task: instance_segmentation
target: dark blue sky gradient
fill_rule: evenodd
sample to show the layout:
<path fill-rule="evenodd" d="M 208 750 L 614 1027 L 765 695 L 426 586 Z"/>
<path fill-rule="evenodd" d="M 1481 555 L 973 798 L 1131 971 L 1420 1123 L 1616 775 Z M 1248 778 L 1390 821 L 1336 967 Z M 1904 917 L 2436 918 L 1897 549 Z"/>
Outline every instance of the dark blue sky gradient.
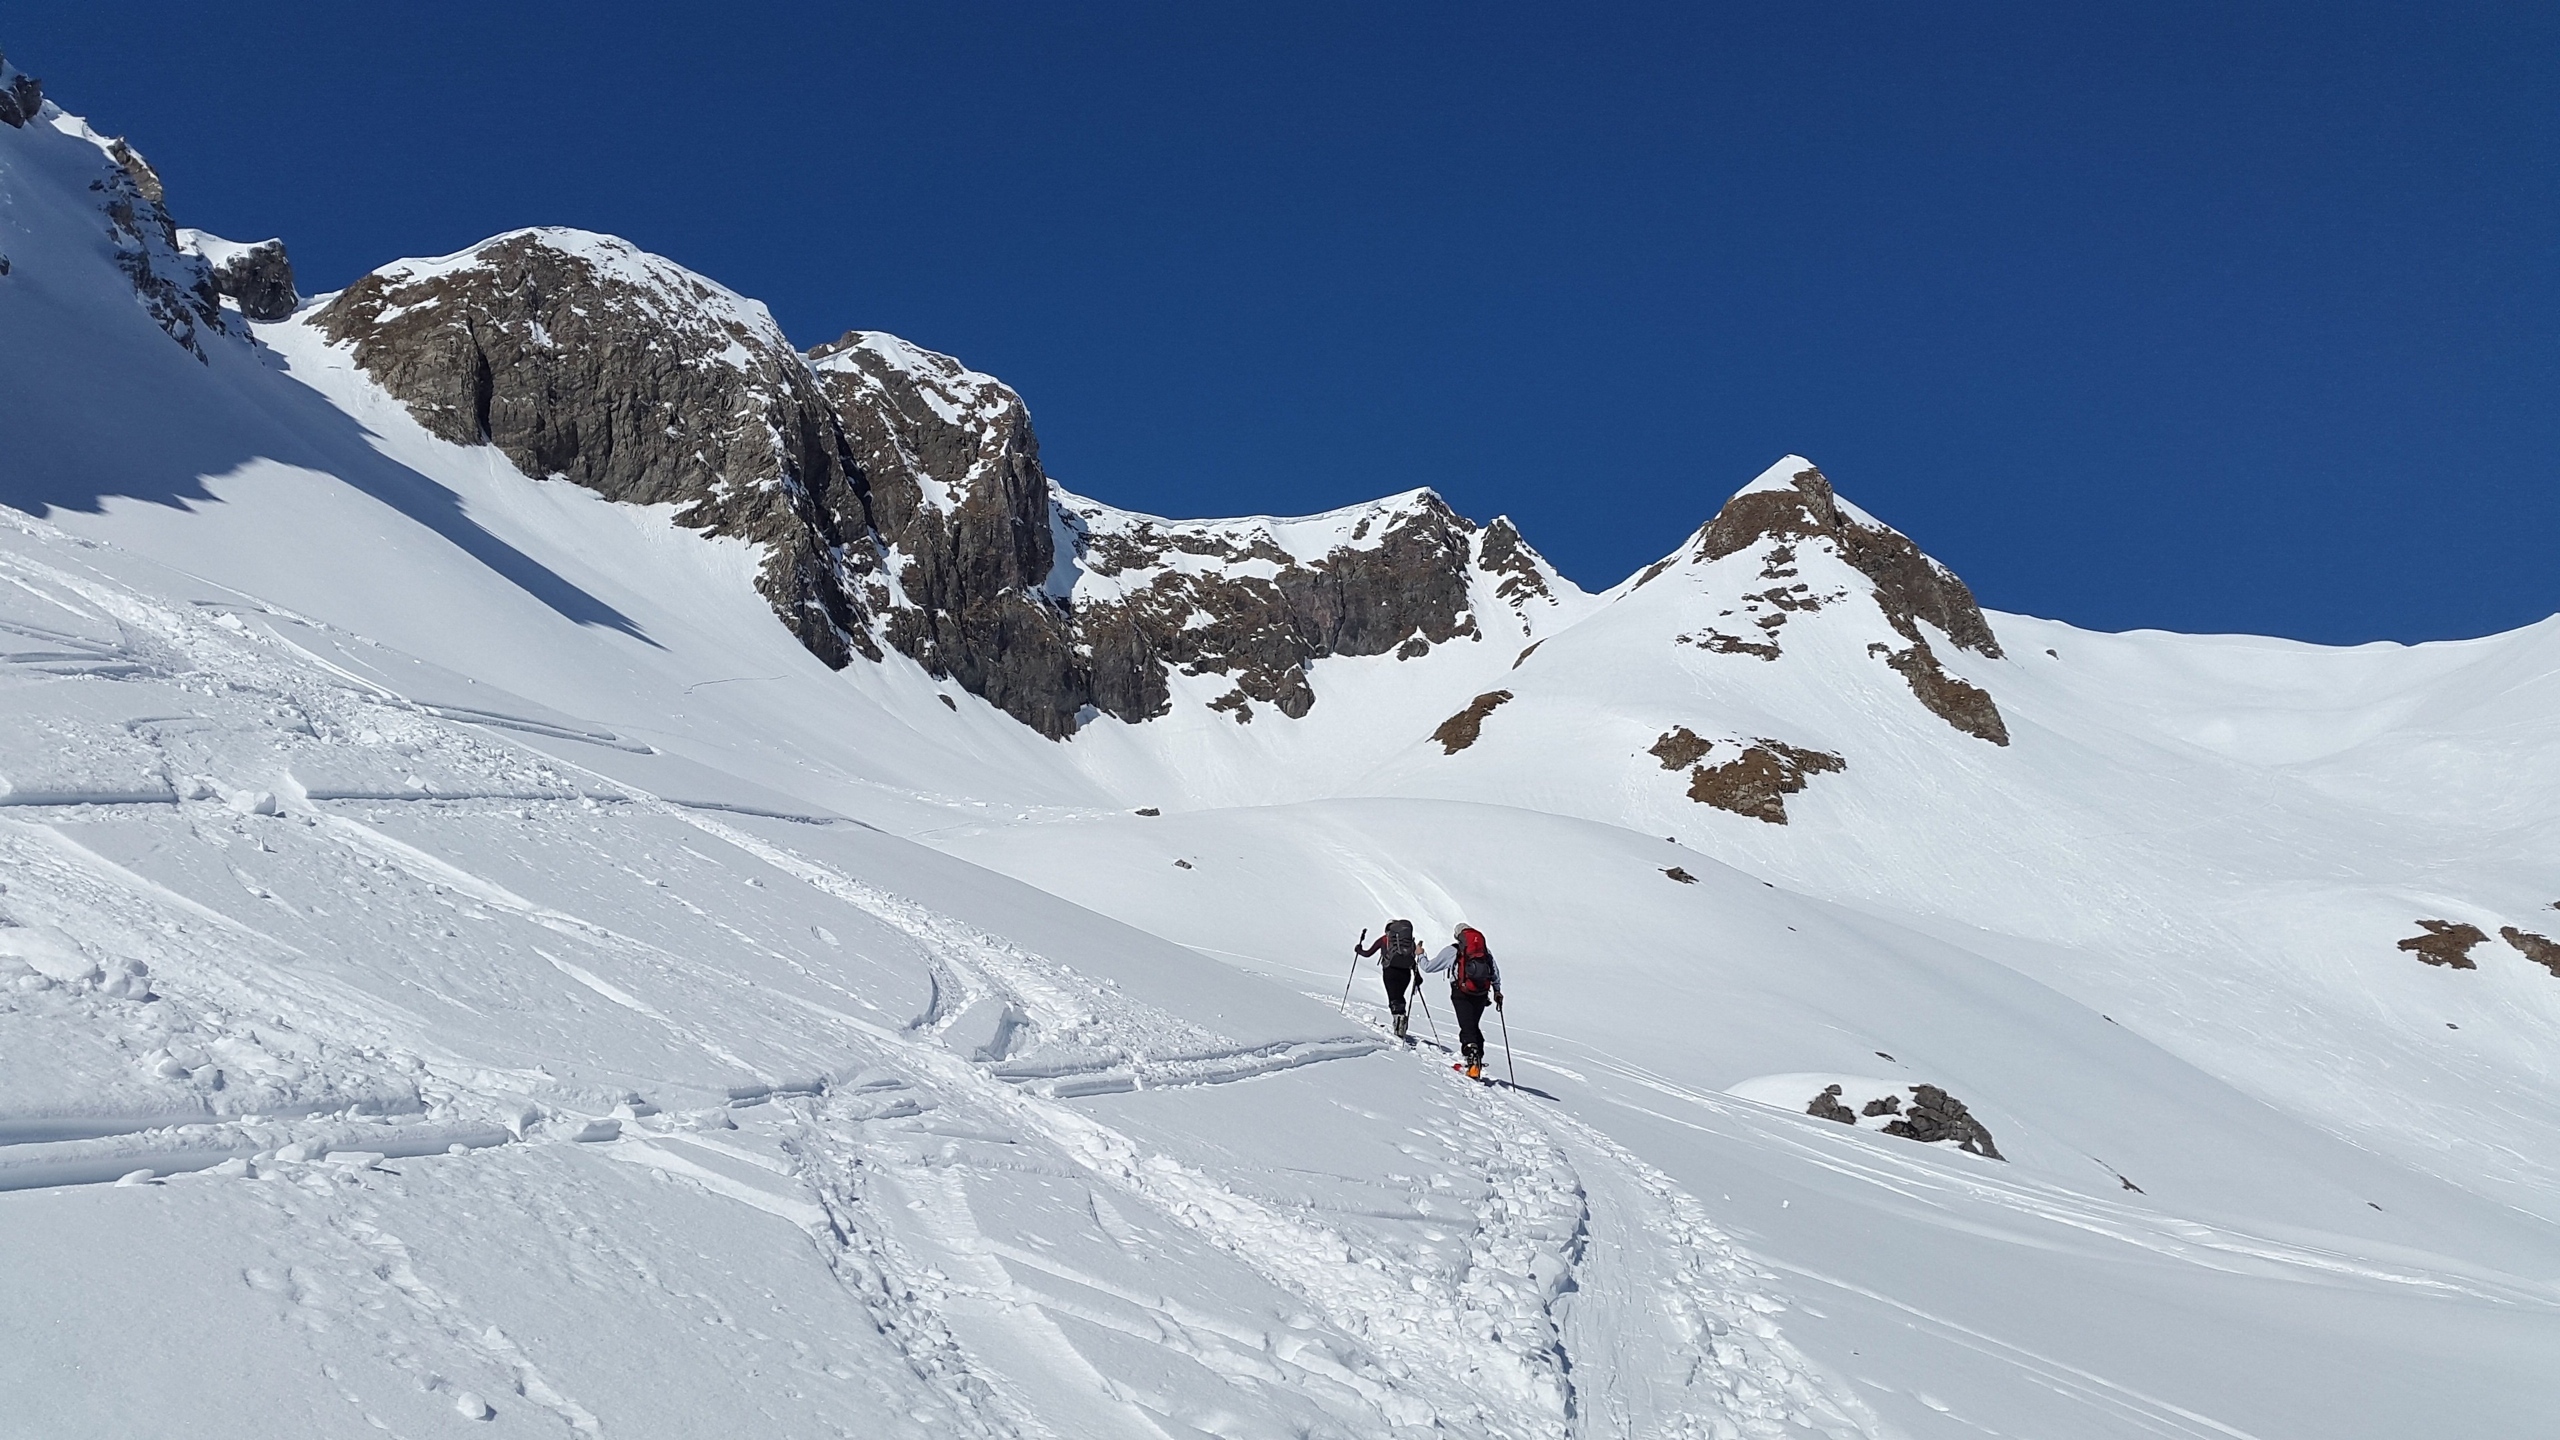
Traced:
<path fill-rule="evenodd" d="M 1743 480 L 1791 449 L 1968 577 L 1986 603 L 2098 627 L 2260 631 L 2328 641 L 2477 635 L 2560 610 L 2560 12 L 2540 4 L 1922 4 L 1583 6 L 168 4 L 21 3 L 0 15 L 0 46 L 103 129 L 129 135 L 163 171 L 179 221 L 245 239 L 283 234 L 311 291 L 401 255 L 441 253 L 524 223 L 613 230 L 766 302 L 804 346 L 852 327 L 888 329 L 1004 377 L 1032 404 L 1053 474 L 1102 500 L 1177 515 L 1312 511 L 1426 483 L 1478 518 L 1507 511 L 1570 576 L 1600 587 L 1671 548 Z"/>

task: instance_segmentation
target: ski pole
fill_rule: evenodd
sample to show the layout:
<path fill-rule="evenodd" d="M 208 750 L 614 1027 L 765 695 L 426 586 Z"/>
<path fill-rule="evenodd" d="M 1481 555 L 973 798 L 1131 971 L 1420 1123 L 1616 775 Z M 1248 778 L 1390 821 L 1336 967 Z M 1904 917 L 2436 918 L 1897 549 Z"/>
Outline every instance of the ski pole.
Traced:
<path fill-rule="evenodd" d="M 1445 1052 L 1446 1047 L 1437 1030 L 1436 1021 L 1428 1004 L 1423 987 L 1418 983 L 1413 986 L 1412 993 L 1414 998 L 1420 1005 L 1433 1034 L 1435 1044 Z"/>
<path fill-rule="evenodd" d="M 1510 1082 L 1517 1090 L 1516 1071 L 1516 1064 L 1513 1060 L 1507 1027 L 1507 1013 L 1498 1002 L 1497 1014 L 1500 1021 L 1506 1056 L 1506 1064 L 1510 1077 Z"/>
<path fill-rule="evenodd" d="M 1366 931 L 1365 926 L 1361 933 L 1360 942 L 1355 945 L 1354 958 L 1349 974 L 1346 979 L 1346 985 L 1341 1007 L 1342 1013 L 1348 1015 L 1348 999 L 1351 987 L 1356 980 L 1359 958 L 1359 948 L 1366 942 Z"/>

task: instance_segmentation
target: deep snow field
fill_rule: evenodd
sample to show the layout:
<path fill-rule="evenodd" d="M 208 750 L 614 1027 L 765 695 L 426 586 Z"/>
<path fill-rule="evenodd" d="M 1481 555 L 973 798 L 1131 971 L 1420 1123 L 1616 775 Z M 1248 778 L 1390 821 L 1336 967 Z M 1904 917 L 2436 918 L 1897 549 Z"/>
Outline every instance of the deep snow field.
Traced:
<path fill-rule="evenodd" d="M 297 320 L 181 350 L 78 220 L 88 141 L 38 126 L 0 136 L 0 771 L 0 1436 L 1204 1436 L 2420 1437 L 2548 1434 L 2560 1376 L 2560 978 L 2494 936 L 2560 927 L 2560 619 L 2477 642 L 2331 649 L 2247 637 L 2105 634 L 1993 613 L 2002 655 L 1937 653 L 2000 704 L 2008 745 L 1961 734 L 1873 656 L 1893 639 L 1856 571 L 1807 547 L 1805 581 L 1834 602 L 1786 619 L 1775 662 L 1683 641 L 1731 618 L 1768 553 L 1696 558 L 1424 657 L 1319 661 L 1314 711 L 1241 725 L 1185 692 L 1170 717 L 1050 741 L 899 657 L 828 671 L 752 590 L 755 554 L 435 438 Z M 1447 1069 L 1445 1007 L 1399 1047 L 1349 943 L 1390 916 L 1482 926 L 1504 961 L 1518 1088 L 1475 1086 Z M 1648 747 L 1676 724 L 1841 754 L 1770 823 L 1696 803 Z M 1942 1085 L 1997 1137 L 2000 1160 L 1806 1114 L 1831 1083 L 1851 1102 Z M 2473 968 L 2429 966 L 2396 945 L 2430 917 L 2482 928 Z M 1434 727 L 1499 688 L 1474 744 L 1451 751 Z"/>

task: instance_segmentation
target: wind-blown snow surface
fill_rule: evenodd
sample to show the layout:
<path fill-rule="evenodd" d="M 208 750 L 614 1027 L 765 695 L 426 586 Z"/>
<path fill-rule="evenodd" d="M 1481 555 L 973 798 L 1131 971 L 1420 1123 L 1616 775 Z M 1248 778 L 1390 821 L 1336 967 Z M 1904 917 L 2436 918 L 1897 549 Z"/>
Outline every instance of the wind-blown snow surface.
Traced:
<path fill-rule="evenodd" d="M 2560 627 L 2416 650 L 2086 632 L 1994 615 L 2007 659 L 1936 650 L 2000 703 L 2013 743 L 1996 748 L 1933 715 L 1870 647 L 1901 644 L 1852 572 L 1811 554 L 1774 661 L 1696 643 L 1743 612 L 1760 554 L 1675 564 L 1599 600 L 1568 592 L 1530 634 L 1317 665 L 1308 719 L 1188 716 L 1047 741 L 896 658 L 829 673 L 772 620 L 747 551 L 431 438 L 301 325 L 174 343 L 76 229 L 90 143 L 39 127 L 0 133 L 0 334 L 0 1069 L 0 1429 L 42 1436 L 431 1434 L 1189 1436 L 2370 1436 L 2537 1433 L 2560 1365 L 2560 1254 L 2548 1091 L 2560 982 L 2493 937 L 2460 971 L 2394 949 L 2422 917 L 2548 932 L 2560 783 Z M 1521 1090 L 1475 1088 L 1445 1070 L 1436 1010 L 1414 1054 L 1388 1044 L 1371 976 L 1339 1013 L 1347 940 L 1391 914 L 1484 926 L 1504 959 Z M 1774 825 L 1697 804 L 1647 748 L 1673 727 L 1836 752 Z M 1960 1096 L 1999 1138 L 2002 1163 L 1801 1114 L 1830 1080 L 1865 1093 L 1933 1082 Z M 1452 753 L 1432 729 L 1498 688 L 1476 743 Z"/>

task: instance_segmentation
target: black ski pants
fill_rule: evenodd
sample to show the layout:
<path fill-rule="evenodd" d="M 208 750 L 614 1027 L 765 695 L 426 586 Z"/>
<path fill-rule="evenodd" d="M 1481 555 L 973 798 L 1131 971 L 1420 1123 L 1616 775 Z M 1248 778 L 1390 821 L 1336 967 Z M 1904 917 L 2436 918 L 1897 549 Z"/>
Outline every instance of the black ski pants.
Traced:
<path fill-rule="evenodd" d="M 1385 964 L 1381 970 L 1389 1006 L 1393 1014 L 1401 1016 L 1407 1012 L 1406 996 L 1409 987 L 1419 991 L 1414 966 Z"/>
<path fill-rule="evenodd" d="M 1482 1062 L 1487 1044 L 1481 1028 L 1481 1018 L 1490 1004 L 1490 996 L 1482 992 L 1471 992 L 1452 984 L 1450 1002 L 1457 1021 L 1462 1057 L 1471 1062 Z"/>

